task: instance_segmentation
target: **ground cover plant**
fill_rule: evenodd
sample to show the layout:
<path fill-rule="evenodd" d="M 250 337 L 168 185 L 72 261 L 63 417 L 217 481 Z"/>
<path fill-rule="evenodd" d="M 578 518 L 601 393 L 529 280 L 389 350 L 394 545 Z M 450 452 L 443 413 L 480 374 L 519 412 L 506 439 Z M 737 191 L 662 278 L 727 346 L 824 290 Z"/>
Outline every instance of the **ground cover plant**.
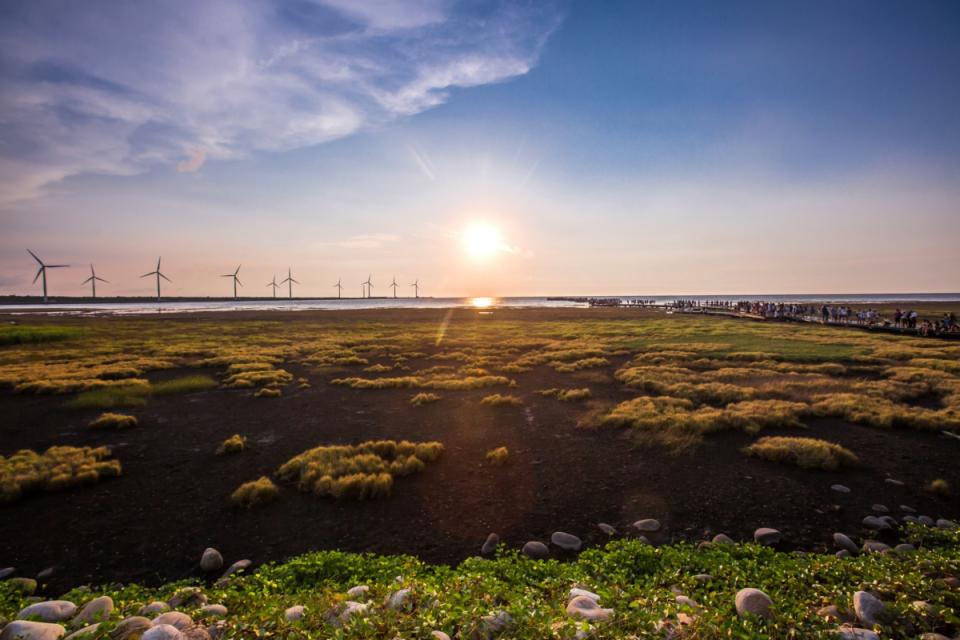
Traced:
<path fill-rule="evenodd" d="M 247 439 L 239 434 L 234 434 L 219 445 L 216 451 L 216 455 L 221 455 L 239 453 L 245 450 L 247 446 Z"/>
<path fill-rule="evenodd" d="M 410 398 L 409 403 L 414 406 L 421 406 L 439 401 L 441 398 L 438 394 L 420 392 Z"/>
<path fill-rule="evenodd" d="M 205 375 L 190 375 L 162 381 L 151 385 L 151 393 L 158 395 L 164 395 L 184 393 L 190 393 L 212 389 L 217 387 L 217 382 L 212 377 Z"/>
<path fill-rule="evenodd" d="M 797 437 L 764 437 L 744 449 L 745 454 L 773 461 L 792 464 L 804 468 L 828 470 L 835 470 L 842 466 L 856 466 L 860 461 L 854 453 L 837 444 L 813 438 Z"/>
<path fill-rule="evenodd" d="M 279 496 L 279 489 L 270 478 L 263 476 L 256 480 L 244 483 L 233 492 L 230 499 L 232 504 L 235 506 L 248 508 L 267 504 L 276 500 Z"/>
<path fill-rule="evenodd" d="M 30 450 L 21 450 L 7 457 L 0 456 L 0 502 L 11 502 L 34 490 L 56 491 L 81 484 L 94 483 L 102 478 L 117 476 L 121 474 L 121 466 L 119 461 L 110 458 L 110 450 L 105 447 L 86 447 L 54 446 L 41 453 Z"/>
<path fill-rule="evenodd" d="M 290 482 L 296 482 L 299 490 L 321 496 L 329 496 L 338 499 L 364 499 L 384 497 L 390 494 L 395 478 L 410 475 L 422 471 L 428 463 L 437 459 L 443 453 L 443 445 L 438 442 L 415 443 L 407 441 L 380 440 L 363 442 L 357 445 L 342 445 L 320 446 L 298 455 L 283 464 L 277 471 L 277 477 Z"/>
<path fill-rule="evenodd" d="M 90 422 L 89 427 L 96 429 L 122 429 L 137 426 L 138 422 L 137 418 L 134 416 L 109 412 L 104 412 L 94 420 Z"/>
<path fill-rule="evenodd" d="M 522 404 L 522 400 L 516 396 L 500 394 L 493 394 L 486 396 L 481 399 L 481 404 L 491 406 L 518 406 Z"/>
<path fill-rule="evenodd" d="M 507 463 L 509 461 L 510 453 L 508 448 L 504 446 L 500 446 L 487 452 L 485 457 L 488 463 L 494 466 L 500 466 Z"/>

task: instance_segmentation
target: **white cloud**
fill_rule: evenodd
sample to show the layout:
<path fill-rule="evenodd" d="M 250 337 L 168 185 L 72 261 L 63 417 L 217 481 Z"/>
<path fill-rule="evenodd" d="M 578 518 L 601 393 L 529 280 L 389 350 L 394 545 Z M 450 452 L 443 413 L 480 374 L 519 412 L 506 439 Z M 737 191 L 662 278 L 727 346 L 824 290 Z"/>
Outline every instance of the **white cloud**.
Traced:
<path fill-rule="evenodd" d="M 0 206 L 36 194 L 44 185 L 78 173 L 133 174 L 159 164 L 195 172 L 207 161 L 244 156 L 257 151 L 282 151 L 318 144 L 431 108 L 448 100 L 451 90 L 503 81 L 527 73 L 535 64 L 545 40 L 559 23 L 561 11 L 551 3 L 525 7 L 511 3 L 478 5 L 439 0 L 278 0 L 274 2 L 220 0 L 126 3 L 92 0 L 52 7 L 45 3 L 15 2 L 0 26 L 0 81 L 5 85 L 0 100 Z"/>
<path fill-rule="evenodd" d="M 376 249 L 381 248 L 387 244 L 396 242 L 400 240 L 399 236 L 388 234 L 362 234 L 356 235 L 337 243 L 340 247 L 351 249 Z"/>

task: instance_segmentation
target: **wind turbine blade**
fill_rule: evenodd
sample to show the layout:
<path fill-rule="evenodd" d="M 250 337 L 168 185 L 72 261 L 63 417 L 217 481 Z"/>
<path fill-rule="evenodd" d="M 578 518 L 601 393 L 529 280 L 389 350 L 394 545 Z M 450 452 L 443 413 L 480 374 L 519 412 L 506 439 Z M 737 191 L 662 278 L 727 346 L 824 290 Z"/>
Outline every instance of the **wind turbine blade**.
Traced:
<path fill-rule="evenodd" d="M 222 274 L 218 277 L 234 277 L 234 275 L 232 274 Z"/>
<path fill-rule="evenodd" d="M 90 277 L 89 277 L 80 284 L 84 285 L 88 283 L 93 280 L 94 280 L 94 277 L 92 276 Z"/>
<path fill-rule="evenodd" d="M 234 275 L 237 275 L 239 273 L 239 269 L 240 271 L 242 265 L 238 265 L 237 269 L 235 270 Z"/>
<path fill-rule="evenodd" d="M 96 280 L 106 283 L 108 283 L 110 282 L 104 279 L 99 277 L 95 277 Z"/>
<path fill-rule="evenodd" d="M 32 283 L 36 283 L 37 280 L 40 276 L 43 271 L 43 267 L 41 266 L 32 282 Z"/>
<path fill-rule="evenodd" d="M 161 273 L 158 274 L 158 275 L 168 282 L 173 282 L 168 277 Z"/>
<path fill-rule="evenodd" d="M 159 272 L 161 264 L 162 256 L 160 257 L 158 257 L 157 271 Z"/>
<path fill-rule="evenodd" d="M 300 284 L 299 281 L 295 280 L 296 279 L 291 279 L 291 282 L 295 284 Z"/>
<path fill-rule="evenodd" d="M 58 264 L 54 265 L 46 265 L 48 269 L 49 268 L 61 268 L 68 267 L 71 265 L 63 264 Z"/>
<path fill-rule="evenodd" d="M 156 272 L 150 272 L 140 276 L 140 278 L 144 278 L 150 276 L 155 275 Z"/>
<path fill-rule="evenodd" d="M 28 253 L 41 265 L 43 265 L 42 261 L 34 254 L 31 250 L 27 249 Z"/>
<path fill-rule="evenodd" d="M 242 287 L 243 285 L 241 281 L 235 276 L 234 276 L 237 283 L 238 284 Z"/>

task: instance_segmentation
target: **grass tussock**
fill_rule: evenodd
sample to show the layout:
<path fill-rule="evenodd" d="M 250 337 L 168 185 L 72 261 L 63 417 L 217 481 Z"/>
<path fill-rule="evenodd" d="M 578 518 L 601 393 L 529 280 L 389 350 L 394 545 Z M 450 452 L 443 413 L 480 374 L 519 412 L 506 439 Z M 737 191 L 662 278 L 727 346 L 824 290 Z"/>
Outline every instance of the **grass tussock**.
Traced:
<path fill-rule="evenodd" d="M 409 403 L 413 406 L 420 406 L 436 402 L 440 400 L 442 396 L 432 393 L 426 392 L 422 392 L 416 394 L 410 398 Z"/>
<path fill-rule="evenodd" d="M 224 386 L 228 388 L 243 388 L 264 387 L 274 385 L 284 385 L 293 380 L 293 375 L 282 369 L 271 368 L 267 369 L 261 369 L 249 371 L 243 371 L 230 374 L 224 381 Z"/>
<path fill-rule="evenodd" d="M 489 406 L 519 406 L 523 404 L 521 399 L 512 395 L 505 395 L 497 393 L 497 394 L 488 395 L 481 399 L 481 404 Z"/>
<path fill-rule="evenodd" d="M 946 497 L 951 494 L 951 488 L 949 483 L 944 479 L 935 479 L 928 484 L 927 491 L 935 495 Z"/>
<path fill-rule="evenodd" d="M 90 427 L 96 429 L 122 429 L 137 426 L 139 422 L 135 416 L 109 412 L 105 412 L 89 423 Z"/>
<path fill-rule="evenodd" d="M 423 470 L 428 463 L 437 459 L 443 453 L 443 445 L 438 442 L 415 443 L 407 441 L 382 440 L 365 442 L 357 445 L 342 445 L 320 446 L 302 453 L 283 464 L 277 471 L 277 476 L 285 481 L 296 482 L 299 489 L 320 496 L 359 500 L 388 496 L 391 492 L 395 478 L 414 474 Z"/>
<path fill-rule="evenodd" d="M 248 482 L 243 484 L 235 490 L 231 496 L 230 501 L 234 506 L 248 508 L 267 504 L 276 500 L 279 496 L 279 489 L 271 479 L 265 476 L 263 476 L 256 480 Z"/>
<path fill-rule="evenodd" d="M 506 464 L 509 460 L 510 454 L 509 449 L 505 446 L 501 446 L 487 452 L 485 457 L 488 463 L 493 466 L 501 466 Z"/>
<path fill-rule="evenodd" d="M 152 385 L 151 390 L 154 395 L 164 395 L 183 394 L 209 390 L 217 387 L 217 383 L 212 377 L 205 375 L 189 375 L 159 382 Z"/>
<path fill-rule="evenodd" d="M 585 369 L 595 368 L 608 366 L 609 362 L 606 358 L 600 357 L 592 357 L 568 362 L 562 362 L 558 361 L 551 364 L 555 371 L 568 373 Z"/>
<path fill-rule="evenodd" d="M 280 389 L 272 387 L 265 387 L 256 391 L 253 395 L 254 398 L 276 398 L 281 397 L 282 393 Z"/>
<path fill-rule="evenodd" d="M 8 457 L 0 456 L 0 503 L 13 501 L 32 491 L 42 489 L 50 491 L 62 490 L 76 485 L 94 483 L 102 478 L 121 475 L 120 461 L 109 459 L 110 451 L 105 447 L 88 447 L 54 446 L 41 453 L 30 450 L 21 450 Z"/>
<path fill-rule="evenodd" d="M 392 366 L 381 364 L 374 364 L 364 368 L 362 371 L 372 373 L 383 373 L 387 372 L 392 371 L 394 367 Z"/>
<path fill-rule="evenodd" d="M 776 462 L 790 464 L 808 469 L 818 469 L 832 471 L 842 467 L 856 466 L 859 462 L 858 457 L 847 449 L 837 444 L 818 439 L 802 437 L 765 437 L 743 449 L 745 454 Z"/>
<path fill-rule="evenodd" d="M 145 380 L 136 382 L 127 380 L 124 384 L 106 386 L 81 392 L 65 403 L 67 407 L 77 409 L 103 409 L 140 407 L 145 405 L 150 393 L 150 384 Z"/>
<path fill-rule="evenodd" d="M 511 380 L 503 376 L 496 376 L 492 375 L 475 377 L 469 376 L 461 378 L 445 375 L 424 377 L 416 376 L 385 377 L 372 379 L 355 377 L 333 379 L 330 384 L 346 386 L 357 389 L 415 388 L 439 390 L 469 390 L 485 388 L 500 385 L 511 385 Z"/>
<path fill-rule="evenodd" d="M 73 327 L 42 325 L 5 325 L 0 327 L 0 346 L 35 344 L 68 340 L 81 337 L 82 333 L 79 328 Z"/>
<path fill-rule="evenodd" d="M 243 452 L 247 447 L 247 438 L 238 434 L 234 434 L 219 445 L 216 451 L 216 455 L 223 455 Z"/>

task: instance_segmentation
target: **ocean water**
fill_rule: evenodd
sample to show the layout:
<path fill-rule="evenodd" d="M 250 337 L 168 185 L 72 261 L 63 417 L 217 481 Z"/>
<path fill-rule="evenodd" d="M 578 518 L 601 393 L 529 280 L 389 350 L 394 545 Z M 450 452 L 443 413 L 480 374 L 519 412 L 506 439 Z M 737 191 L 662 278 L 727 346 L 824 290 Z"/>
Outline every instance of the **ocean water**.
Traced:
<path fill-rule="evenodd" d="M 535 297 L 392 298 L 309 299 L 230 300 L 150 302 L 115 302 L 93 303 L 88 302 L 21 305 L 0 305 L 0 312 L 13 313 L 27 313 L 42 311 L 53 314 L 72 315 L 124 315 L 227 311 L 396 309 L 407 308 L 554 308 L 587 307 L 588 303 L 577 300 L 583 298 L 578 296 L 567 299 Z M 626 302 L 644 300 L 657 305 L 667 305 L 677 300 L 720 301 L 762 300 L 771 302 L 875 304 L 905 302 L 960 302 L 960 293 L 899 293 L 895 294 L 807 294 L 775 295 L 713 295 L 691 296 L 664 295 L 638 296 L 600 295 L 589 297 L 607 299 L 618 299 Z"/>

